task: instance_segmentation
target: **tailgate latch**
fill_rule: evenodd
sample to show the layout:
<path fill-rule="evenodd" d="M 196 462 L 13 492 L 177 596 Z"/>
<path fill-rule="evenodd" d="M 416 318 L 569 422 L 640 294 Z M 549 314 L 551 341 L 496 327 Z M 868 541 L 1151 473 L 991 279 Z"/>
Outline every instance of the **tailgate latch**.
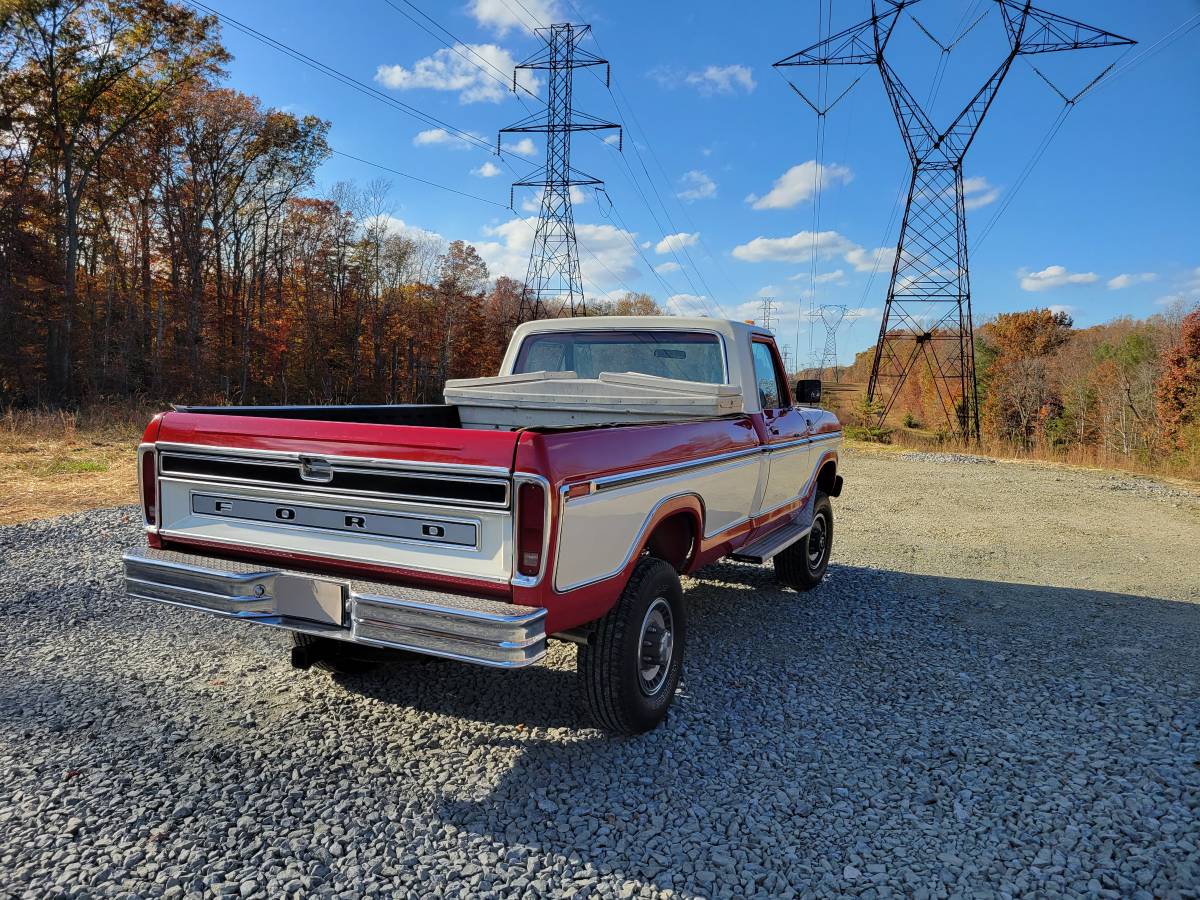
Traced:
<path fill-rule="evenodd" d="M 332 467 L 328 460 L 316 457 L 300 456 L 300 477 L 305 481 L 319 483 L 329 483 L 333 477 Z"/>

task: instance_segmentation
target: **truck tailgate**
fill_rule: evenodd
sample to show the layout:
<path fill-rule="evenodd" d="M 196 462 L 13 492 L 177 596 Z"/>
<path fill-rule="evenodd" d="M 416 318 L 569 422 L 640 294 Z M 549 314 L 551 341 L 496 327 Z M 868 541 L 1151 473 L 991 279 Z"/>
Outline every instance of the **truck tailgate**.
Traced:
<path fill-rule="evenodd" d="M 172 411 L 163 417 L 155 442 L 158 509 L 157 533 L 166 544 L 226 548 L 236 555 L 265 558 L 282 555 L 377 572 L 385 577 L 452 580 L 507 593 L 512 572 L 512 464 L 518 433 L 435 427 L 334 422 Z"/>

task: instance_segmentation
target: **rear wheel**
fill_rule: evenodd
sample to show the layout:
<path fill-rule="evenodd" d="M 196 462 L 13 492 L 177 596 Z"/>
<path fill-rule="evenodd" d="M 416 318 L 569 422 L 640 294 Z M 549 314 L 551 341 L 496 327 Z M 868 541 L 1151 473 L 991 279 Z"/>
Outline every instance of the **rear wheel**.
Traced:
<path fill-rule="evenodd" d="M 686 627 L 681 585 L 674 567 L 662 560 L 647 556 L 639 562 L 618 601 L 609 613 L 597 622 L 589 643 L 579 647 L 578 675 L 586 706 L 597 724 L 611 732 L 630 735 L 648 731 L 662 721 L 674 697 L 680 679 Z"/>
<path fill-rule="evenodd" d="M 807 536 L 780 552 L 773 559 L 776 575 L 783 583 L 798 590 L 806 591 L 820 584 L 826 573 L 831 553 L 833 538 L 833 517 L 831 501 L 827 495 L 819 492 L 815 502 L 812 527 Z"/>

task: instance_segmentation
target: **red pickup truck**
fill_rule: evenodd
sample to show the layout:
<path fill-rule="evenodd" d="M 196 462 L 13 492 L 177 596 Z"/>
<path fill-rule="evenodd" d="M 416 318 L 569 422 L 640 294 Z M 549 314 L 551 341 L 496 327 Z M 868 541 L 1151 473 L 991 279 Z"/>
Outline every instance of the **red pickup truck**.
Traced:
<path fill-rule="evenodd" d="M 661 721 L 678 687 L 688 618 L 679 577 L 724 557 L 760 564 L 772 559 L 780 580 L 800 590 L 814 587 L 824 577 L 834 536 L 831 500 L 842 491 L 838 469 L 841 429 L 835 416 L 818 408 L 820 382 L 799 381 L 794 404 L 772 334 L 752 325 L 704 318 L 616 317 L 536 321 L 517 328 L 498 377 L 449 383 L 447 404 L 313 407 L 180 407 L 155 417 L 146 430 L 137 461 L 148 546 L 127 551 L 124 560 L 128 595 L 284 629 L 294 633 L 293 663 L 355 671 L 402 651 L 500 667 L 530 666 L 543 656 L 550 637 L 577 643 L 581 696 L 598 724 L 616 733 L 642 733 Z"/>

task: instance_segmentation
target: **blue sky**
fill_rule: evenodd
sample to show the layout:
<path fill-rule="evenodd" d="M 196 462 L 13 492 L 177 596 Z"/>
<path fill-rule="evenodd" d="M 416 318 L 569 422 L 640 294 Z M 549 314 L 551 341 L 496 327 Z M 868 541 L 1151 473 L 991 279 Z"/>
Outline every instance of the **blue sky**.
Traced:
<path fill-rule="evenodd" d="M 674 310 L 753 318 L 763 294 L 776 298 L 779 337 L 805 360 L 822 332 L 802 315 L 812 302 L 847 305 L 853 313 L 838 343 L 843 360 L 873 342 L 887 289 L 888 262 L 871 278 L 878 248 L 895 245 L 899 221 L 885 231 L 910 168 L 877 71 L 840 67 L 828 77 L 831 98 L 863 71 L 865 75 L 828 115 L 818 170 L 815 116 L 770 65 L 818 40 L 818 1 L 745 4 L 568 0 L 360 0 L 335 7 L 319 0 L 241 3 L 209 0 L 209 5 L 493 146 L 497 130 L 527 113 L 496 75 L 539 47 L 528 20 L 589 22 L 595 37 L 583 46 L 612 61 L 613 91 L 584 71 L 576 75 L 575 108 L 626 125 L 624 156 L 594 136 L 576 135 L 574 165 L 606 181 L 611 204 L 584 188 L 575 210 L 588 293 L 645 291 Z M 1164 0 L 1140 4 L 1062 0 L 1045 8 L 1139 40 L 1137 47 L 1039 55 L 1029 60 L 1069 97 L 1113 61 L 1116 74 L 1077 104 L 1022 185 L 1020 176 L 1063 104 L 1024 60 L 1015 65 L 966 159 L 975 319 L 1036 305 L 1066 308 L 1080 325 L 1160 312 L 1174 296 L 1200 297 L 1200 170 L 1195 161 L 1200 135 L 1200 1 Z M 398 226 L 466 240 L 478 246 L 494 274 L 525 275 L 532 193 L 518 191 L 515 214 L 506 209 L 510 182 L 536 167 L 543 149 L 538 139 L 501 158 L 337 83 L 227 26 L 223 38 L 234 55 L 228 82 L 273 106 L 330 119 L 333 148 L 494 202 L 484 203 L 413 182 L 337 155 L 319 171 L 319 192 L 340 181 L 391 177 L 390 211 Z M 1005 44 L 996 4 L 979 0 L 924 0 L 910 12 L 944 45 L 969 28 L 959 47 L 946 55 L 908 18 L 897 29 L 888 57 L 937 124 L 946 124 L 1000 61 Z M 870 5 L 857 1 L 832 4 L 834 31 L 867 17 Z M 816 70 L 790 70 L 797 87 L 815 96 Z M 392 7 L 421 20 L 413 6 L 432 17 L 437 40 Z M 1186 21 L 1189 29 L 1170 44 L 1154 44 Z M 822 235 L 815 267 L 811 257 L 813 223 Z M 947 60 L 938 91 L 932 92 L 937 62 Z M 1004 207 L 984 241 L 975 241 Z M 469 64 L 483 56 L 497 69 Z"/>

